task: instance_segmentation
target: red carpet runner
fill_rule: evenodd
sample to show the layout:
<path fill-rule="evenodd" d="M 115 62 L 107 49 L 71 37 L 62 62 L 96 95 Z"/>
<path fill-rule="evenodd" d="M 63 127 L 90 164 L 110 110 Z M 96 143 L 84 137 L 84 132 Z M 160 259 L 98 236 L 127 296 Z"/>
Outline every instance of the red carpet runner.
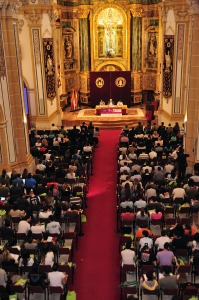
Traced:
<path fill-rule="evenodd" d="M 77 300 L 119 300 L 120 292 L 118 288 L 119 282 L 119 268 L 120 256 L 118 248 L 119 246 L 119 237 L 116 231 L 116 183 L 117 185 L 116 166 L 117 147 L 120 131 L 118 130 L 102 130 L 100 133 L 99 146 L 95 149 L 93 171 L 94 175 L 90 177 L 88 200 L 88 208 L 86 209 L 87 223 L 83 223 L 84 236 L 79 238 L 79 242 L 78 249 L 75 253 L 75 261 L 77 265 L 75 272 L 75 281 L 73 289 L 77 292 Z"/>

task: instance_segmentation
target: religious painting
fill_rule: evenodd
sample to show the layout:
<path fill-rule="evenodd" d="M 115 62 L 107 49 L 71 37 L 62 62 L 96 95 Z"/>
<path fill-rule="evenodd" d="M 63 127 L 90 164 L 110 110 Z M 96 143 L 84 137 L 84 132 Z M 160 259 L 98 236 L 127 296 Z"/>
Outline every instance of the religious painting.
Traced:
<path fill-rule="evenodd" d="M 143 67 L 149 70 L 157 70 L 158 66 L 158 27 L 159 23 L 157 19 L 150 19 L 144 18 L 143 25 L 144 29 L 143 34 L 143 50 L 144 48 L 143 55 Z"/>
<path fill-rule="evenodd" d="M 158 65 L 158 60 L 157 55 L 158 51 L 157 44 L 157 33 L 155 32 L 148 32 L 148 36 L 147 51 L 147 55 L 146 62 L 147 68 L 152 69 L 156 69 Z"/>
<path fill-rule="evenodd" d="M 123 17 L 120 11 L 119 10 L 115 8 L 110 7 L 105 9 L 100 12 L 97 21 L 97 29 L 98 35 L 97 39 L 98 53 L 97 53 L 99 58 L 108 57 L 108 58 L 117 57 L 122 57 L 123 55 L 123 29 L 124 25 L 123 24 L 124 22 Z"/>
<path fill-rule="evenodd" d="M 49 38 L 49 39 L 44 38 L 43 41 L 44 60 L 45 71 L 46 85 L 46 90 L 47 98 L 51 99 L 51 100 L 56 96 L 55 83 L 55 67 L 54 63 L 53 44 L 53 39 Z"/>
<path fill-rule="evenodd" d="M 165 35 L 164 40 L 164 53 L 163 72 L 163 96 L 166 98 L 168 98 L 172 96 L 172 88 L 173 70 L 173 62 L 174 44 L 174 36 L 172 35 Z"/>

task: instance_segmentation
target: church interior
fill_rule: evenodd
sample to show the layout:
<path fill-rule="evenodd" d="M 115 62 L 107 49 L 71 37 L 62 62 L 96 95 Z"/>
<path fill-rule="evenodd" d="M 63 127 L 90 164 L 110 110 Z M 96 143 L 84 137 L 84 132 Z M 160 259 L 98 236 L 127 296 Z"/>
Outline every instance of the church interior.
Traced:
<path fill-rule="evenodd" d="M 138 107 L 152 101 L 158 102 L 158 122 L 184 124 L 186 149 L 191 153 L 190 161 L 195 162 L 198 158 L 198 111 L 197 107 L 198 93 L 198 0 L 168 1 L 153 0 L 105 1 L 73 0 L 69 1 L 33 0 L 1 1 L 1 34 L 0 38 L 1 56 L 1 127 L 0 131 L 1 139 L 1 166 L 10 170 L 14 167 L 20 169 L 21 163 L 30 168 L 33 162 L 29 152 L 28 131 L 32 125 L 39 129 L 49 129 L 53 123 L 60 127 L 63 121 L 68 119 L 66 107 L 70 106 L 71 94 L 74 93 L 78 99 L 78 106 L 85 108 L 90 105 L 93 98 L 97 98 L 96 94 L 92 93 L 91 78 L 91 72 L 111 73 L 118 72 L 130 72 L 130 98 L 126 100 L 130 107 Z M 104 97 L 110 97 L 107 90 Z M 115 101 L 121 100 L 116 97 Z"/>
<path fill-rule="evenodd" d="M 38 161 L 31 151 L 30 139 L 33 129 L 43 133 L 50 132 L 54 123 L 57 130 L 83 126 L 83 121 L 87 126 L 91 121 L 94 126 L 109 133 L 110 140 L 113 131 L 118 133 L 126 126 L 130 128 L 138 126 L 140 121 L 145 127 L 148 121 L 152 124 L 170 126 L 174 127 L 176 123 L 183 129 L 183 147 L 189 155 L 187 159 L 190 171 L 199 160 L 199 32 L 199 0 L 42 0 L 0 0 L 0 167 L 10 173 L 14 170 L 21 174 L 25 168 L 31 173 L 35 172 Z M 77 300 L 85 300 L 81 296 Z M 93 171 L 89 169 L 89 176 Z M 88 168 L 93 168 L 92 163 Z M 117 294 L 114 299 L 119 299 Z"/>

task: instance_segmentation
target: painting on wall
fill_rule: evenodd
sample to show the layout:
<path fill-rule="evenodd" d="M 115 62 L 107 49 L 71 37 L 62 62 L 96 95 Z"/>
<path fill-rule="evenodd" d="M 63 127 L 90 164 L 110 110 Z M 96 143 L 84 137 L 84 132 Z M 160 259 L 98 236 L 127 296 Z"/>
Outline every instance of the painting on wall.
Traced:
<path fill-rule="evenodd" d="M 144 17 L 144 21 L 143 25 L 144 29 L 143 34 L 143 67 L 149 70 L 157 70 L 158 66 L 158 44 L 159 26 L 158 28 L 159 23 L 157 19 L 145 19 Z"/>
<path fill-rule="evenodd" d="M 123 53 L 123 24 L 124 22 L 123 17 L 119 10 L 118 10 L 114 8 L 107 8 L 103 10 L 102 10 L 99 15 L 97 21 L 97 29 L 98 35 L 97 39 L 98 55 L 99 58 L 108 57 L 108 58 L 117 57 L 122 57 Z"/>

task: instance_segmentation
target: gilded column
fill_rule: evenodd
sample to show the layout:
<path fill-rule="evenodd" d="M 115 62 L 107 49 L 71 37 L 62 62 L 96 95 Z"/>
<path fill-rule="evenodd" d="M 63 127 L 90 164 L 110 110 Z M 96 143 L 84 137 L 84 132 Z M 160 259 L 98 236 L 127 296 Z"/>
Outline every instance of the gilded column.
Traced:
<path fill-rule="evenodd" d="M 139 9 L 133 9 L 131 10 L 132 14 L 131 27 L 131 67 L 134 72 L 141 71 L 142 67 L 142 8 L 137 8 Z"/>
<path fill-rule="evenodd" d="M 87 10 L 80 10 L 78 11 L 79 23 L 79 38 L 80 58 L 80 71 L 82 72 L 86 72 L 90 71 L 90 64 L 91 66 L 90 60 L 91 62 L 90 53 L 90 32 L 89 15 L 89 11 Z"/>
<path fill-rule="evenodd" d="M 30 155 L 29 148 L 26 113 L 25 114 L 22 78 L 19 43 L 18 40 L 17 19 L 18 9 L 20 5 L 20 1 L 13 0 L 9 1 L 0 0 L 0 5 L 0 72 L 0 143 L 1 147 L 0 152 L 0 162 L 1 168 L 4 167 L 9 170 L 13 168 L 20 170 L 34 165 L 32 156 Z"/>

